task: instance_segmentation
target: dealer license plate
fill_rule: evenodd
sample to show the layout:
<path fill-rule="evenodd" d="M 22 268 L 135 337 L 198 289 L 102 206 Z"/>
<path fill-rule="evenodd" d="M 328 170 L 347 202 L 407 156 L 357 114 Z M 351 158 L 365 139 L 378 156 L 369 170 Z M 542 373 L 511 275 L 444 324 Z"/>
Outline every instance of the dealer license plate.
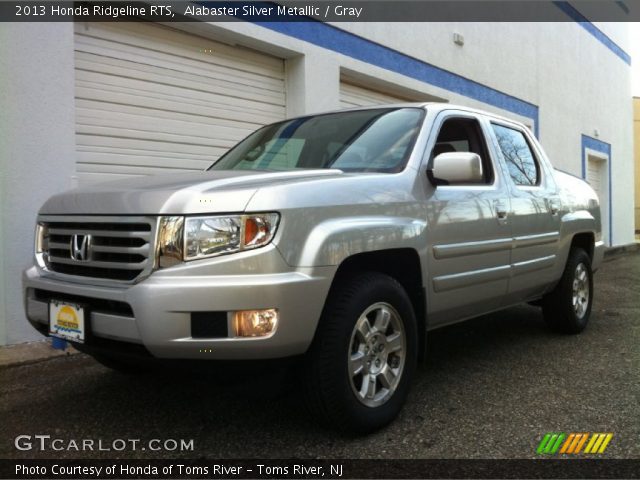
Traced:
<path fill-rule="evenodd" d="M 50 335 L 67 340 L 83 343 L 85 338 L 85 312 L 83 306 L 52 300 L 49 309 L 49 329 Z"/>

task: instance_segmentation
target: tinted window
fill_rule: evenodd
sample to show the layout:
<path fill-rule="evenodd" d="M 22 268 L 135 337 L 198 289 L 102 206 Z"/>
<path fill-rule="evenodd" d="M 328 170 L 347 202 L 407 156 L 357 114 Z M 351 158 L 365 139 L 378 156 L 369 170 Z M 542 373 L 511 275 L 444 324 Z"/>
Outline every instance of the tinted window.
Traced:
<path fill-rule="evenodd" d="M 539 184 L 539 169 L 532 151 L 523 133 L 517 130 L 499 125 L 493 123 L 493 128 L 498 141 L 499 146 L 506 161 L 510 175 L 516 185 L 530 186 Z"/>
<path fill-rule="evenodd" d="M 278 170 L 334 168 L 353 172 L 396 172 L 403 169 L 410 154 L 423 117 L 423 110 L 415 108 L 381 109 L 344 112 L 299 118 L 267 126 L 250 135 L 215 163 L 209 170 Z"/>

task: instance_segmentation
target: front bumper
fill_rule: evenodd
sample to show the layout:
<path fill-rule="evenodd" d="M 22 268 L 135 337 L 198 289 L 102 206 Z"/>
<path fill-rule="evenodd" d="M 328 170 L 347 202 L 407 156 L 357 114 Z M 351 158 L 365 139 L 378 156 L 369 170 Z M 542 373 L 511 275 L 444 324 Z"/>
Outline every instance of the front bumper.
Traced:
<path fill-rule="evenodd" d="M 306 268 L 293 269 L 286 264 L 275 247 L 269 246 L 263 249 L 195 262 L 156 272 L 138 284 L 123 286 L 107 286 L 91 285 L 91 279 L 62 280 L 51 273 L 34 266 L 24 271 L 23 280 L 27 318 L 41 332 L 48 326 L 48 299 L 85 298 L 89 306 L 87 348 L 92 341 L 104 339 L 123 344 L 142 345 L 155 357 L 173 359 L 214 359 L 227 360 L 280 358 L 304 353 L 311 343 L 336 267 Z M 277 308 L 279 312 L 279 321 L 275 332 L 266 337 L 234 337 L 232 331 L 226 338 L 193 338 L 191 330 L 191 317 L 194 312 L 230 312 L 241 310 Z M 258 273 L 261 267 L 267 267 L 268 273 Z"/>

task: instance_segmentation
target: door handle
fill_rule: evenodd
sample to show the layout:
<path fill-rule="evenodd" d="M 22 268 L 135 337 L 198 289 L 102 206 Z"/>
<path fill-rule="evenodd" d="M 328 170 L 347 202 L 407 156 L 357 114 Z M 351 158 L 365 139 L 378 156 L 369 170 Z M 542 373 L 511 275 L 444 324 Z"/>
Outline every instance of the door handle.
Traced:
<path fill-rule="evenodd" d="M 508 210 L 506 204 L 507 203 L 502 200 L 496 200 L 495 203 L 495 208 L 496 214 L 499 220 L 504 220 L 506 219 L 508 214 Z"/>
<path fill-rule="evenodd" d="M 551 198 L 549 201 L 549 210 L 552 216 L 553 215 L 557 215 L 560 209 L 560 203 L 559 199 L 555 198 Z"/>

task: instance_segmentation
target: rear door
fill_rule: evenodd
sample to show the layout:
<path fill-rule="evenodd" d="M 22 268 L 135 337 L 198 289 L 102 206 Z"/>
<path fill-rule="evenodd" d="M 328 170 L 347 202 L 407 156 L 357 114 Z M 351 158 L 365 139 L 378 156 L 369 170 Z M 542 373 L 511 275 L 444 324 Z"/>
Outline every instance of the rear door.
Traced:
<path fill-rule="evenodd" d="M 511 304 L 532 299 L 540 295 L 553 280 L 554 268 L 560 235 L 561 211 L 562 207 L 558 190 L 548 166 L 530 132 L 519 125 L 496 120 L 490 123 L 494 145 L 500 156 L 507 174 L 505 174 L 511 199 L 510 220 L 514 237 L 511 261 L 511 275 L 506 303 Z"/>
<path fill-rule="evenodd" d="M 508 188 L 499 167 L 490 154 L 486 141 L 490 126 L 487 120 L 469 112 L 453 110 L 442 111 L 435 121 L 423 162 L 429 168 L 435 155 L 449 151 L 470 151 L 479 154 L 483 161 L 484 180 L 477 184 L 427 186 L 426 210 L 429 240 L 428 267 L 430 281 L 427 294 L 430 328 L 484 313 L 497 308 L 501 305 L 508 288 L 512 234 L 508 213 L 510 209 Z"/>

